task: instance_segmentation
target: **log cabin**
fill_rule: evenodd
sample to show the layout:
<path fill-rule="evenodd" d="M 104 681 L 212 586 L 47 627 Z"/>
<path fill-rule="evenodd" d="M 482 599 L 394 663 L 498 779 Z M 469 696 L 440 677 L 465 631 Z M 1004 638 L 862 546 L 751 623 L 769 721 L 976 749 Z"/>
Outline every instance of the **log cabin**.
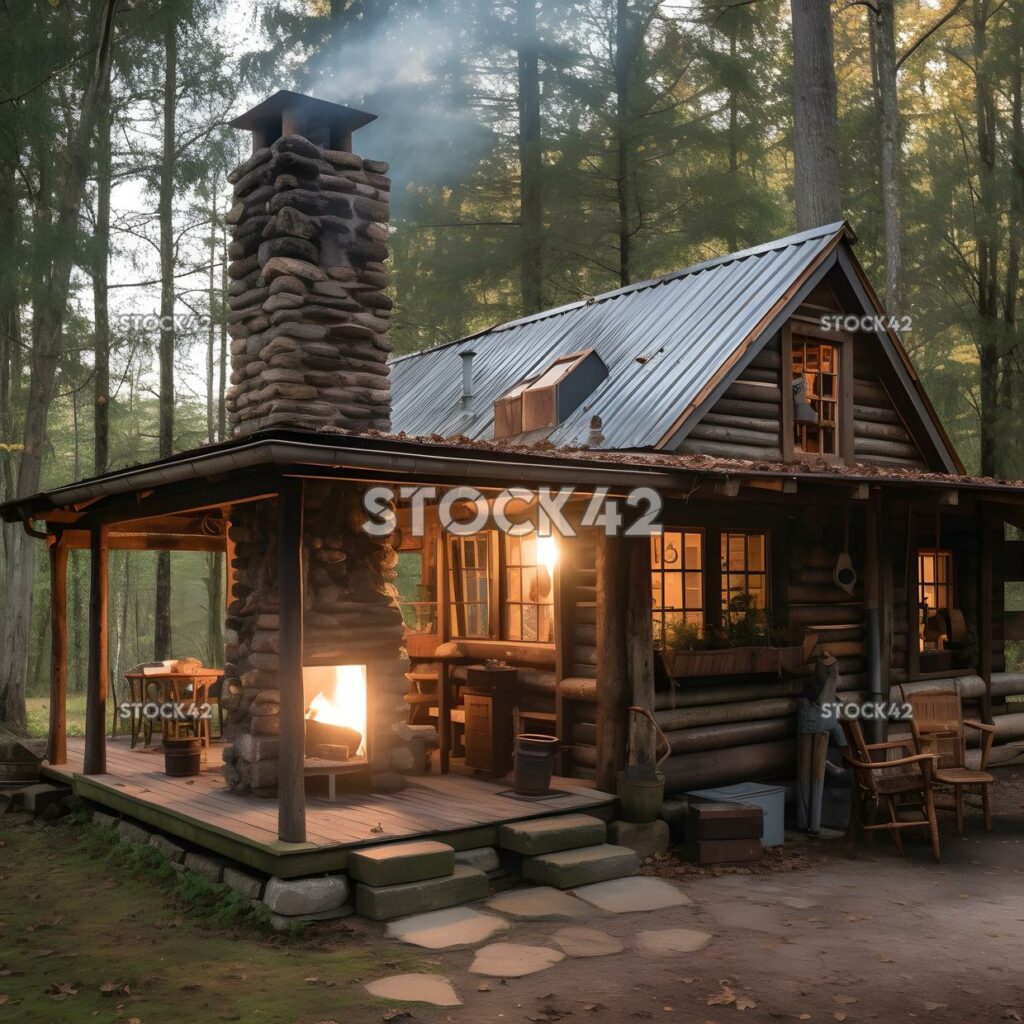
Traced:
<path fill-rule="evenodd" d="M 827 650 L 838 660 L 845 700 L 887 700 L 899 690 L 953 678 L 1013 757 L 1024 741 L 1024 717 L 1007 699 L 1024 693 L 1024 676 L 1006 652 L 1024 633 L 1020 611 L 1006 609 L 1007 586 L 1024 579 L 1024 484 L 968 475 L 858 259 L 849 224 L 829 224 L 396 358 L 387 337 L 393 302 L 386 290 L 388 166 L 352 153 L 352 134 L 373 115 L 282 91 L 233 122 L 253 134 L 253 154 L 232 173 L 229 320 L 231 340 L 230 439 L 6 503 L 0 513 L 46 543 L 51 566 L 52 700 L 47 772 L 89 799 L 266 873 L 286 878 L 345 868 L 351 850 L 410 836 L 440 836 L 457 848 L 489 845 L 496 823 L 579 810 L 610 817 L 626 757 L 647 763 L 663 753 L 627 709 L 649 710 L 666 738 L 666 793 L 736 782 L 792 778 L 796 700 L 814 658 Z M 224 726 L 192 791 L 171 785 L 107 734 L 112 722 L 107 553 L 114 549 L 224 552 L 226 569 L 225 647 L 218 701 Z M 85 742 L 67 738 L 67 553 L 75 548 L 91 551 L 87 716 Z M 502 784 L 516 733 L 558 738 L 557 795 L 528 806 Z M 561 493 L 568 532 L 540 535 L 541 494 Z M 338 714 L 319 718 L 315 703 L 324 696 Z M 515 681 L 499 692 L 492 679 L 504 670 Z M 653 509 L 656 531 L 636 530 Z"/>

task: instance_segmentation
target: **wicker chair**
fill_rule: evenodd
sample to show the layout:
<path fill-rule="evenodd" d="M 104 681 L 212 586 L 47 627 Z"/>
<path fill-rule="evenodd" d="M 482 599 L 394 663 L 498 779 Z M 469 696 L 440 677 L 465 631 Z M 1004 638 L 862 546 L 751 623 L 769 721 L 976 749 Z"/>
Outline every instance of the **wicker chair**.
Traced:
<path fill-rule="evenodd" d="M 888 831 L 900 855 L 904 853 L 901 832 L 905 829 L 924 829 L 928 832 L 935 861 L 940 860 L 940 845 L 931 780 L 934 754 L 909 753 L 913 748 L 911 740 L 867 744 L 858 721 L 845 720 L 841 723 L 849 745 L 843 752 L 845 762 L 852 770 L 859 801 L 858 805 L 860 826 L 870 838 L 878 830 Z M 902 750 L 908 753 L 904 756 L 889 758 L 891 754 Z M 887 820 L 877 820 L 883 809 L 887 815 Z"/>
<path fill-rule="evenodd" d="M 934 784 L 952 788 L 959 836 L 964 833 L 963 793 L 965 789 L 980 788 L 986 830 L 993 829 L 992 788 L 995 778 L 987 769 L 996 727 L 964 718 L 960 694 L 956 689 L 928 690 L 908 693 L 901 687 L 902 699 L 912 706 L 911 728 L 916 751 L 921 754 L 931 754 L 937 757 L 935 769 L 932 774 Z M 966 732 L 968 727 L 982 734 L 980 769 L 969 768 L 966 763 Z"/>

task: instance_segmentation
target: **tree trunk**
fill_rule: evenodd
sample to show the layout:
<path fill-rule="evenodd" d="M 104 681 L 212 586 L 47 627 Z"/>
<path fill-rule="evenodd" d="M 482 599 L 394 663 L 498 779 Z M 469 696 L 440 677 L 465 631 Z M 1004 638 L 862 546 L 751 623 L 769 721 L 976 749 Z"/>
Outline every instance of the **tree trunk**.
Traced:
<path fill-rule="evenodd" d="M 175 20 L 169 16 L 164 30 L 165 70 L 163 105 L 163 137 L 158 209 L 161 278 L 159 364 L 159 453 L 162 458 L 174 453 L 174 367 L 175 345 L 174 308 L 174 245 L 173 202 L 175 151 L 175 116 L 177 85 L 177 45 Z M 172 644 L 171 627 L 171 564 L 169 551 L 159 551 L 157 558 L 156 601 L 154 635 L 154 655 L 157 660 L 169 658 Z"/>
<path fill-rule="evenodd" d="M 631 283 L 632 191 L 630 159 L 630 83 L 634 44 L 631 30 L 628 0 L 616 0 L 614 75 L 616 100 L 615 142 L 616 154 L 616 169 L 615 173 L 618 226 L 617 239 L 620 287 Z"/>
<path fill-rule="evenodd" d="M 48 414 L 53 395 L 78 232 L 80 211 L 88 171 L 91 142 L 96 123 L 101 90 L 108 71 L 116 0 L 104 0 L 97 4 L 99 35 L 89 80 L 75 130 L 67 146 L 61 170 L 55 236 L 45 282 L 36 291 L 33 344 L 30 359 L 30 385 L 23 432 L 23 447 L 17 480 L 17 496 L 26 497 L 39 490 Z M 22 729 L 26 721 L 25 693 L 34 573 L 34 553 L 29 535 L 17 526 L 8 530 L 9 547 L 5 581 L 7 598 L 0 649 L 0 719 Z"/>
<path fill-rule="evenodd" d="M 543 310 L 543 228 L 542 155 L 539 65 L 536 0 L 517 0 L 517 46 L 520 180 L 521 282 L 523 313 L 531 313 Z"/>
<path fill-rule="evenodd" d="M 894 0 L 878 0 L 878 15 L 871 18 L 875 37 L 876 78 L 879 95 L 880 160 L 886 261 L 886 304 L 891 313 L 900 315 L 905 306 L 903 283 L 901 214 L 899 185 L 900 177 L 900 150 L 901 130 L 898 104 Z"/>
<path fill-rule="evenodd" d="M 94 382 L 94 472 L 98 475 L 105 473 L 109 467 L 110 333 L 108 298 L 108 275 L 110 232 L 110 209 L 112 178 L 111 155 L 111 133 L 112 127 L 110 73 L 109 67 L 99 110 L 96 138 L 96 223 L 93 242 L 94 248 L 93 275 L 95 371 Z"/>
<path fill-rule="evenodd" d="M 973 51 L 975 74 L 975 103 L 978 168 L 978 214 L 976 218 L 978 341 L 980 380 L 980 428 L 981 474 L 995 475 L 999 472 L 998 457 L 999 340 L 998 310 L 999 306 L 997 224 L 995 191 L 996 153 L 996 112 L 988 71 L 987 23 L 989 16 L 989 0 L 975 0 L 972 11 Z"/>
<path fill-rule="evenodd" d="M 842 220 L 837 132 L 837 90 L 834 63 L 833 27 L 830 5 L 822 0 L 791 0 L 792 30 L 794 58 L 794 142 L 796 219 L 798 230 L 804 230 Z"/>

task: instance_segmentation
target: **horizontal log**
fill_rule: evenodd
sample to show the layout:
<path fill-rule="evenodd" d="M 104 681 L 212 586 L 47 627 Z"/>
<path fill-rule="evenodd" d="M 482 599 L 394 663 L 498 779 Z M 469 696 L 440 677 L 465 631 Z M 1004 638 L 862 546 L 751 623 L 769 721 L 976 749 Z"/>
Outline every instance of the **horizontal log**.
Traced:
<path fill-rule="evenodd" d="M 825 607 L 814 605 L 789 605 L 789 619 L 792 624 L 815 625 L 846 625 L 862 623 L 864 617 L 863 606 L 858 603 L 843 605 L 837 605 Z"/>
<path fill-rule="evenodd" d="M 794 714 L 797 707 L 796 697 L 780 697 L 767 699 L 689 708 L 680 708 L 657 711 L 653 714 L 662 731 L 671 731 L 703 725 L 709 725 L 781 717 Z"/>
<path fill-rule="evenodd" d="M 780 422 L 778 418 L 768 418 L 744 416 L 719 413 L 717 405 L 713 411 L 704 416 L 701 421 L 701 425 L 724 427 L 732 427 L 774 435 L 777 439 L 780 429 Z"/>
<path fill-rule="evenodd" d="M 855 461 L 863 464 L 909 468 L 919 470 L 928 470 L 927 465 L 921 460 L 914 458 L 904 458 L 862 453 L 855 453 Z"/>
<path fill-rule="evenodd" d="M 854 456 L 867 455 L 874 455 L 892 458 L 916 460 L 920 458 L 920 454 L 915 445 L 901 443 L 894 441 L 856 437 L 854 445 Z"/>
<path fill-rule="evenodd" d="M 763 367 L 751 365 L 742 371 L 737 380 L 761 383 L 778 384 L 779 378 L 779 372 L 778 368 Z"/>
<path fill-rule="evenodd" d="M 781 355 L 777 348 L 773 348 L 766 346 L 759 351 L 752 359 L 749 366 L 754 367 L 768 368 L 777 370 L 781 368 Z"/>
<path fill-rule="evenodd" d="M 779 449 L 779 431 L 763 432 L 750 429 L 720 426 L 702 421 L 695 426 L 688 435 L 688 439 L 717 442 L 742 446 L 746 445 L 760 448 Z"/>
<path fill-rule="evenodd" d="M 597 663 L 597 657 L 596 646 L 592 646 L 576 644 L 574 648 L 573 656 L 575 661 L 580 665 L 587 666 L 593 669 Z"/>
<path fill-rule="evenodd" d="M 764 419 L 775 422 L 779 421 L 781 414 L 781 407 L 780 402 L 761 401 L 721 398 L 713 407 L 711 411 L 716 414 Z"/>
<path fill-rule="evenodd" d="M 746 460 L 781 460 L 781 450 L 777 448 L 742 446 L 698 439 L 693 440 L 685 439 L 677 449 L 680 453 L 703 454 L 727 458 Z"/>
<path fill-rule="evenodd" d="M 791 603 L 826 605 L 849 603 L 852 597 L 833 583 L 831 586 L 825 585 L 791 584 L 788 590 L 788 598 Z M 855 591 L 855 597 L 859 596 Z"/>
<path fill-rule="evenodd" d="M 891 407 L 891 400 L 887 392 L 882 385 L 876 382 L 855 378 L 853 382 L 853 397 L 855 403 L 871 405 L 882 407 Z"/>
<path fill-rule="evenodd" d="M 580 645 L 588 646 L 592 646 L 596 644 L 596 625 L 584 623 L 577 621 L 574 627 L 574 638 L 578 652 Z"/>
<path fill-rule="evenodd" d="M 902 421 L 898 413 L 889 405 L 882 406 L 860 403 L 855 403 L 853 407 L 853 414 L 856 428 L 857 422 L 870 422 L 897 425 L 901 425 Z"/>
<path fill-rule="evenodd" d="M 854 431 L 855 439 L 866 438 L 893 441 L 904 444 L 913 444 L 912 440 L 905 428 L 901 425 L 886 424 L 871 422 L 854 421 Z"/>
<path fill-rule="evenodd" d="M 585 767 L 592 768 L 596 768 L 597 764 L 597 750 L 596 746 L 581 744 L 577 744 L 572 747 L 570 753 L 574 764 Z"/>
<path fill-rule="evenodd" d="M 790 738 L 770 742 L 747 745 L 718 750 L 672 756 L 664 762 L 663 769 L 666 779 L 666 793 L 672 793 L 727 784 L 754 779 L 772 778 L 787 774 L 791 771 L 794 763 L 796 746 Z"/>
<path fill-rule="evenodd" d="M 796 716 L 737 723 L 730 723 L 672 731 L 666 734 L 673 755 L 713 750 L 779 739 L 793 735 L 796 730 Z"/>
<path fill-rule="evenodd" d="M 747 682 L 721 682 L 705 686 L 692 686 L 686 685 L 658 692 L 655 699 L 655 708 L 659 710 L 694 707 L 741 702 L 763 699 L 795 696 L 801 693 L 805 682 L 799 679 L 775 679 L 770 681 Z"/>
<path fill-rule="evenodd" d="M 779 386 L 775 384 L 748 382 L 744 381 L 734 381 L 725 391 L 723 397 L 729 400 L 738 400 L 764 402 L 781 403 L 781 391 Z"/>

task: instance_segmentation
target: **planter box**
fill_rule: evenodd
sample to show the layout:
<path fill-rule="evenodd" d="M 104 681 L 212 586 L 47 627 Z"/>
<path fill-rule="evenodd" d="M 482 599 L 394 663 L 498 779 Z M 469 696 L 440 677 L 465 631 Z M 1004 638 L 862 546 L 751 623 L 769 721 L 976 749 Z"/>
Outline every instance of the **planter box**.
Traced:
<path fill-rule="evenodd" d="M 760 646 L 728 648 L 719 650 L 662 651 L 662 659 L 667 673 L 674 678 L 775 673 L 779 674 L 795 672 L 808 661 L 817 639 L 816 633 L 808 633 L 801 642 L 783 647 Z"/>

